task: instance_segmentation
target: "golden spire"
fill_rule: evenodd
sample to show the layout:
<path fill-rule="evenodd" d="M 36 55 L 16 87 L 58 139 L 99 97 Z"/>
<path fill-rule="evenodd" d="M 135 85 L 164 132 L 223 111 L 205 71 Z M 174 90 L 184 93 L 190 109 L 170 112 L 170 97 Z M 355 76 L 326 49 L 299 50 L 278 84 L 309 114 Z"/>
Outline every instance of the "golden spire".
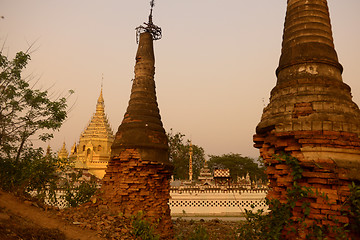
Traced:
<path fill-rule="evenodd" d="M 192 181 L 193 175 L 193 165 L 192 161 L 193 151 L 192 143 L 190 140 L 189 153 L 189 180 Z"/>
<path fill-rule="evenodd" d="M 68 158 L 69 153 L 68 152 L 66 148 L 65 142 L 64 140 L 63 145 L 61 149 L 58 154 L 58 157 L 62 159 L 64 159 Z"/>
<path fill-rule="evenodd" d="M 98 100 L 98 105 L 100 103 L 104 104 L 103 93 L 103 81 L 104 77 L 102 73 L 101 89 L 100 94 Z"/>
<path fill-rule="evenodd" d="M 48 158 L 51 154 L 51 148 L 49 142 L 47 147 L 45 156 L 48 156 Z"/>
<path fill-rule="evenodd" d="M 94 137 L 102 139 L 109 139 L 107 138 L 113 139 L 114 137 L 113 132 L 111 128 L 107 118 L 105 115 L 105 106 L 103 96 L 103 89 L 101 85 L 101 89 L 99 97 L 97 101 L 96 110 L 95 114 L 93 115 L 91 120 L 88 126 L 81 135 L 81 138 L 94 138 Z"/>
<path fill-rule="evenodd" d="M 96 112 L 100 112 L 103 113 L 104 111 L 105 106 L 104 105 L 103 93 L 103 89 L 101 86 L 101 91 L 99 97 L 97 101 Z"/>

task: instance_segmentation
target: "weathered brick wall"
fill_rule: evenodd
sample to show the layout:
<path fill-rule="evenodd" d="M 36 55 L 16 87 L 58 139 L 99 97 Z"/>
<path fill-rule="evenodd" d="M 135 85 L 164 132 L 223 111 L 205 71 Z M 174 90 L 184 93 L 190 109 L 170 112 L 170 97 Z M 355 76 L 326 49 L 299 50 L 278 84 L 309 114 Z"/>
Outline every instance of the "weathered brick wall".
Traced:
<path fill-rule="evenodd" d="M 286 164 L 275 159 L 276 155 L 286 154 L 298 159 L 300 166 L 303 171 L 298 185 L 311 188 L 314 193 L 297 202 L 295 207 L 292 211 L 293 219 L 304 218 L 307 227 L 316 222 L 318 226 L 329 225 L 335 225 L 339 226 L 350 221 L 348 217 L 342 215 L 342 210 L 347 211 L 344 205 L 349 194 L 349 184 L 353 181 L 360 180 L 360 111 L 356 103 L 352 101 L 351 90 L 349 86 L 343 82 L 342 75 L 343 69 L 339 61 L 334 47 L 329 12 L 326 0 L 288 0 L 284 28 L 281 54 L 278 67 L 276 71 L 277 81 L 276 86 L 272 89 L 269 104 L 264 109 L 261 120 L 256 129 L 256 133 L 254 137 L 255 147 L 259 148 L 261 156 L 269 166 L 267 170 L 270 181 L 270 189 L 268 197 L 278 199 L 285 204 L 287 200 L 287 190 L 293 188 L 293 182 L 292 169 Z M 305 239 L 308 229 L 298 230 L 298 239 Z M 303 201 L 307 202 L 311 208 L 309 214 L 304 212 Z M 288 233 L 287 239 L 296 238 Z M 301 226 L 291 226 L 297 229 Z M 335 237 L 330 234 L 329 239 Z"/>
<path fill-rule="evenodd" d="M 138 50 L 136 56 L 135 73 L 135 77 L 133 81 L 129 103 L 123 120 L 117 131 L 114 142 L 111 148 L 112 153 L 112 157 L 108 165 L 101 190 L 101 197 L 104 203 L 114 210 L 126 217 L 135 216 L 140 210 L 147 220 L 157 225 L 157 232 L 163 237 L 160 239 L 171 239 L 173 236 L 172 225 L 168 203 L 170 195 L 169 190 L 169 180 L 172 173 L 172 167 L 169 161 L 168 144 L 168 140 L 161 120 L 160 113 L 156 99 L 155 83 L 154 79 L 155 67 L 155 58 L 153 48 L 153 36 L 150 28 L 139 34 L 139 41 Z M 148 26 L 153 23 L 149 22 Z"/>
<path fill-rule="evenodd" d="M 100 196 L 104 204 L 109 206 L 113 210 L 127 217 L 135 216 L 139 211 L 143 212 L 145 218 L 157 226 L 157 232 L 161 235 L 162 239 L 172 239 L 173 233 L 173 228 L 170 215 L 170 209 L 168 204 L 170 196 L 170 187 L 169 180 L 172 172 L 165 165 L 158 162 L 152 162 L 141 159 L 141 156 L 137 149 L 126 149 L 120 153 L 118 157 L 114 157 L 109 164 L 104 178 Z"/>
<path fill-rule="evenodd" d="M 270 180 L 270 189 L 267 196 L 270 199 L 279 199 L 281 203 L 287 203 L 287 190 L 293 188 L 293 179 L 291 167 L 283 162 L 276 159 L 275 155 L 287 154 L 297 158 L 303 171 L 302 177 L 298 182 L 299 186 L 310 187 L 314 193 L 310 196 L 298 201 L 292 212 L 292 220 L 296 221 L 306 216 L 302 205 L 304 201 L 310 203 L 310 213 L 306 217 L 303 223 L 309 227 L 314 224 L 321 226 L 327 225 L 331 227 L 336 226 L 340 227 L 351 221 L 348 215 L 343 215 L 348 209 L 346 202 L 350 193 L 349 186 L 354 179 L 350 179 L 352 169 L 341 167 L 331 157 L 317 158 L 313 155 L 309 158 L 306 151 L 307 148 L 322 148 L 331 147 L 332 151 L 336 146 L 342 151 L 341 147 L 351 150 L 358 151 L 360 144 L 359 138 L 354 134 L 344 132 L 326 131 L 306 131 L 282 132 L 278 133 L 272 130 L 271 134 L 255 135 L 254 139 L 256 147 L 260 148 L 261 154 L 268 166 L 266 171 Z M 298 226 L 288 226 L 284 231 L 286 238 L 293 237 L 291 233 L 290 228 L 300 229 L 298 239 L 304 239 L 309 232 L 304 226 L 300 224 L 301 219 Z M 335 239 L 335 235 L 329 234 L 327 239 Z M 320 157 L 319 152 L 315 152 Z"/>

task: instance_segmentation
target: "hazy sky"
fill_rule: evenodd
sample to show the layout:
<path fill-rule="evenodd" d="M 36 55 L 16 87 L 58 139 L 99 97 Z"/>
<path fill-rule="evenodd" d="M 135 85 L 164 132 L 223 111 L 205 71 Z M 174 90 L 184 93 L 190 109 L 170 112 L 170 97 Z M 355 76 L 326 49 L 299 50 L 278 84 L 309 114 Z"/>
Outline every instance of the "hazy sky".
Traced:
<path fill-rule="evenodd" d="M 280 56 L 283 27 L 286 9 L 286 0 L 155 0 L 154 23 L 163 29 L 163 38 L 155 43 L 156 69 L 155 77 L 159 107 L 165 129 L 183 133 L 196 144 L 204 148 L 206 154 L 240 153 L 245 156 L 258 157 L 260 152 L 253 147 L 252 137 L 261 116 L 264 105 L 268 103 L 271 89 L 275 86 L 276 80 L 275 71 Z M 68 101 L 73 107 L 65 123 L 50 144 L 53 150 L 59 150 L 64 140 L 69 150 L 85 128 L 93 115 L 100 90 L 102 75 L 104 75 L 103 90 L 107 116 L 115 133 L 123 118 L 129 100 L 134 68 L 137 45 L 135 39 L 135 28 L 147 20 L 150 0 L 0 0 L 0 16 L 5 16 L 0 21 L 0 44 L 5 43 L 4 53 L 12 58 L 17 51 L 26 50 L 29 44 L 34 43 L 32 58 L 26 72 L 40 79 L 36 86 L 43 89 L 51 87 L 51 92 L 66 93 L 70 88 L 76 92 Z M 344 67 L 343 80 L 351 87 L 355 103 L 360 103 L 360 67 L 359 63 L 360 49 L 360 0 L 328 0 L 329 5 L 335 45 L 341 63 Z"/>

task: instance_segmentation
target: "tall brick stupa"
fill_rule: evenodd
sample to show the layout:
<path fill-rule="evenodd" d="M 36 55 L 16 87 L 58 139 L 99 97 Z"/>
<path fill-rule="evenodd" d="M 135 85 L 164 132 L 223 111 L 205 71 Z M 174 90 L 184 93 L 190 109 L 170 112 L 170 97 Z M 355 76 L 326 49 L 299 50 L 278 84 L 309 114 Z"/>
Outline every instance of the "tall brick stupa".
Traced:
<path fill-rule="evenodd" d="M 260 155 L 268 165 L 267 172 L 270 182 L 269 198 L 278 198 L 282 203 L 286 202 L 286 191 L 292 188 L 294 180 L 289 166 L 280 161 L 276 160 L 276 156 L 286 154 L 297 158 L 303 171 L 299 184 L 310 188 L 316 193 L 303 200 L 310 204 L 310 213 L 305 213 L 299 202 L 292 211 L 294 218 L 306 217 L 306 222 L 309 227 L 313 224 L 328 225 L 337 225 L 349 222 L 350 218 L 346 216 L 342 216 L 340 210 L 346 210 L 343 206 L 349 194 L 349 184 L 353 181 L 360 181 L 360 112 L 358 106 L 352 101 L 351 90 L 349 86 L 343 82 L 342 75 L 343 68 L 339 61 L 334 46 L 328 7 L 326 0 L 287 0 L 287 9 L 283 35 L 282 49 L 278 68 L 276 69 L 277 82 L 270 95 L 270 103 L 264 108 L 260 123 L 256 126 L 256 133 L 253 138 L 255 147 L 260 149 Z M 300 239 L 304 238 L 299 234 Z"/>
<path fill-rule="evenodd" d="M 155 71 L 155 60 L 153 46 L 153 40 L 157 40 L 161 38 L 161 29 L 152 23 L 152 7 L 151 9 L 149 22 L 137 28 L 138 49 L 136 54 L 135 75 L 132 86 L 130 98 L 127 110 L 115 136 L 114 142 L 112 146 L 112 156 L 105 174 L 102 187 L 104 201 L 114 209 L 115 208 L 127 217 L 137 215 L 140 210 L 145 218 L 154 223 L 157 227 L 157 232 L 161 235 L 161 239 L 173 239 L 173 231 L 168 202 L 170 197 L 169 190 L 170 187 L 169 182 L 172 172 L 172 166 L 169 161 L 168 140 L 161 119 L 157 102 L 154 77 Z M 153 7 L 153 0 L 150 5 Z"/>

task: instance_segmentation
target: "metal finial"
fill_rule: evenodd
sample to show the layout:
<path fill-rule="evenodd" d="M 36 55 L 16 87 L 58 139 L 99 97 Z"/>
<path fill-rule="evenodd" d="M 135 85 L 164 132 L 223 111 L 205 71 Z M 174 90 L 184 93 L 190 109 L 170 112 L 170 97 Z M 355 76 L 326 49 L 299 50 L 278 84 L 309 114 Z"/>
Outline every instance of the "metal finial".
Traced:
<path fill-rule="evenodd" d="M 101 90 L 103 88 L 104 74 L 102 73 L 101 86 Z"/>
<path fill-rule="evenodd" d="M 145 32 L 149 32 L 152 36 L 153 40 L 158 40 L 162 38 L 162 32 L 161 28 L 153 24 L 152 20 L 152 16 L 153 8 L 155 5 L 155 1 L 153 0 L 150 1 L 150 7 L 151 5 L 150 11 L 148 23 L 145 23 L 144 21 L 145 26 L 141 25 L 135 29 L 136 31 L 136 40 L 138 44 L 139 36 L 140 34 Z"/>
<path fill-rule="evenodd" d="M 151 8 L 150 11 L 150 15 L 152 15 L 152 11 L 154 6 L 155 6 L 155 4 L 154 0 L 151 0 L 150 3 Z"/>

